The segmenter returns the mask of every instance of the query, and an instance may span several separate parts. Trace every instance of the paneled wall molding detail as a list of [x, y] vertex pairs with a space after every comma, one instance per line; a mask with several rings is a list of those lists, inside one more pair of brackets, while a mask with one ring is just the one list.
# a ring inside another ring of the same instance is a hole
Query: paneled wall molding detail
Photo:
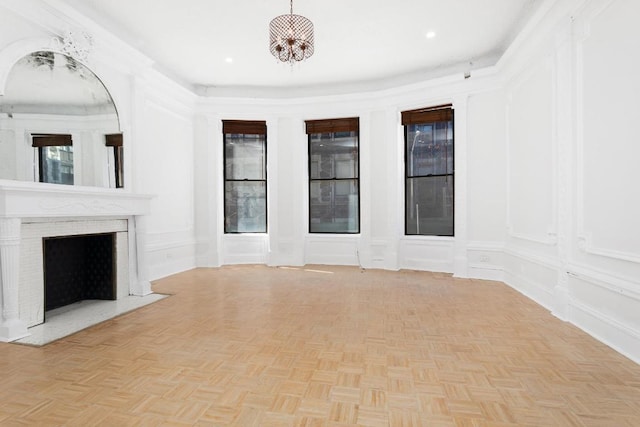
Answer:
[[558, 240], [558, 234], [553, 230], [549, 230], [545, 236], [538, 236], [530, 234], [524, 233], [515, 232], [510, 224], [507, 228], [508, 235], [513, 238], [549, 246], [553, 246], [557, 244]]
[[406, 237], [399, 240], [398, 249], [398, 268], [403, 268], [423, 270], [428, 270], [440, 272], [454, 273], [455, 243], [454, 238], [440, 238], [434, 237], [417, 239]]
[[504, 251], [505, 254], [518, 258], [525, 261], [534, 263], [546, 268], [557, 269], [561, 267], [559, 261], [556, 257], [544, 256], [537, 254], [533, 253], [530, 251], [518, 248], [514, 248], [513, 246], [507, 246]]
[[572, 263], [569, 267], [568, 276], [575, 278], [599, 287], [620, 296], [632, 299], [640, 303], [640, 282], [619, 278], [606, 273], [596, 271], [587, 266], [579, 266]]
[[495, 252], [500, 253], [504, 252], [505, 246], [503, 242], [493, 242], [473, 241], [469, 241], [466, 247], [467, 251]]
[[222, 264], [236, 264], [259, 263], [267, 263], [269, 241], [267, 234], [225, 234], [222, 238], [222, 251], [223, 255]]
[[583, 252], [595, 255], [626, 261], [632, 262], [640, 264], [640, 254], [610, 249], [599, 247], [593, 244], [592, 234], [583, 230], [579, 230], [579, 233], [577, 237], [577, 245]]
[[504, 261], [503, 256], [505, 247], [503, 243], [499, 242], [485, 242], [474, 241], [467, 243], [466, 247], [469, 277], [492, 280], [499, 280], [503, 281], [502, 273], [504, 270]]
[[589, 266], [572, 263], [568, 267], [567, 273], [570, 277], [579, 279], [621, 296], [634, 299], [640, 302], [640, 282], [636, 280], [611, 275], [610, 273], [597, 270]]
[[15, 340], [29, 335], [26, 325], [19, 317], [19, 294], [20, 242], [21, 220], [18, 218], [0, 218], [0, 280], [1, 284], [0, 297], [0, 302], [2, 303], [0, 319], [0, 341], [7, 342]]
[[359, 265], [359, 249], [360, 235], [355, 235], [346, 236], [340, 235], [326, 235], [322, 236], [318, 235], [307, 235], [305, 239], [304, 248], [305, 263], [324, 263], [342, 265]]
[[196, 239], [185, 239], [183, 240], [175, 240], [167, 241], [160, 243], [152, 243], [146, 245], [146, 252], [153, 252], [164, 251], [177, 248], [186, 247], [196, 247], [197, 243]]
[[[535, 243], [552, 246], [557, 244], [557, 217], [556, 213], [558, 209], [558, 190], [555, 184], [549, 190], [551, 194], [551, 204], [550, 209], [553, 214], [547, 227], [546, 234], [542, 235], [519, 231], [515, 224], [512, 206], [515, 203], [513, 199], [514, 187], [512, 178], [513, 168], [511, 160], [513, 139], [511, 128], [514, 113], [513, 111], [514, 97], [520, 88], [529, 82], [540, 72], [549, 72], [554, 82], [557, 74], [555, 59], [550, 55], [546, 55], [543, 60], [531, 65], [531, 67], [511, 80], [508, 84], [506, 110], [505, 130], [507, 138], [507, 190], [506, 203], [507, 233], [510, 237]], [[557, 91], [554, 84], [552, 91], [551, 113], [552, 131], [550, 145], [557, 148], [557, 121], [555, 117], [557, 112]], [[558, 167], [557, 152], [552, 152], [553, 178], [552, 182], [556, 184], [558, 175]]]
[[554, 85], [554, 95], [556, 107], [553, 127], [557, 153], [556, 173], [557, 199], [557, 250], [559, 261], [562, 266], [557, 273], [557, 282], [554, 288], [554, 301], [553, 314], [563, 320], [568, 320], [570, 299], [569, 282], [566, 265], [569, 261], [570, 253], [569, 234], [573, 226], [572, 209], [571, 179], [573, 167], [573, 92], [573, 51], [571, 42], [572, 28], [572, 20], [567, 19], [556, 35]]
[[592, 23], [596, 19], [612, 5], [616, 0], [589, 1], [575, 23], [576, 65], [575, 70], [576, 82], [576, 150], [577, 172], [576, 188], [577, 210], [576, 214], [577, 228], [577, 247], [582, 251], [589, 254], [640, 264], [640, 253], [608, 248], [596, 243], [593, 230], [586, 225], [585, 210], [586, 199], [585, 166], [586, 159], [585, 146], [585, 78], [584, 74], [585, 44], [592, 35]]

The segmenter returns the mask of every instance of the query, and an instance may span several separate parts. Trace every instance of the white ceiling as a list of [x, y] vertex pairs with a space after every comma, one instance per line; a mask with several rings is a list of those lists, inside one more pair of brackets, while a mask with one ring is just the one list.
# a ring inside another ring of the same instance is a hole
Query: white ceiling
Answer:
[[[544, 0], [294, 0], [294, 13], [310, 18], [315, 28], [315, 54], [306, 61], [293, 67], [279, 62], [270, 55], [268, 47], [268, 24], [273, 17], [289, 12], [289, 1], [282, 0], [63, 0], [153, 59], [158, 69], [178, 81], [197, 90], [238, 90], [322, 88], [356, 85], [377, 88], [410, 82], [494, 64]], [[432, 39], [425, 36], [430, 30], [437, 34]]]

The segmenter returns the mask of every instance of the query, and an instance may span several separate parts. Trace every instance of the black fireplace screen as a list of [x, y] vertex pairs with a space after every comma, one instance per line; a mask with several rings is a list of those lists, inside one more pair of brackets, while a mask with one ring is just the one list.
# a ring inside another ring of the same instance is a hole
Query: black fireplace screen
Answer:
[[114, 233], [104, 234], [45, 238], [43, 243], [44, 256], [45, 311], [50, 310], [87, 299], [116, 300], [114, 245]]

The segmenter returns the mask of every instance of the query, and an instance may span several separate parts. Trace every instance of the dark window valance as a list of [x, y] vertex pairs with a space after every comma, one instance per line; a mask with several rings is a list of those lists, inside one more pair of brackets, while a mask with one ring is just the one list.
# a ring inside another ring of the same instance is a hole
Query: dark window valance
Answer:
[[451, 104], [420, 109], [405, 111], [402, 112], [402, 125], [407, 125], [424, 123], [443, 122], [447, 122], [453, 120], [453, 110]]
[[109, 134], [105, 135], [105, 141], [106, 139], [105, 145], [111, 147], [119, 147], [123, 146], [123, 137], [122, 133], [118, 133], [120, 134]]
[[306, 133], [309, 134], [338, 132], [350, 132], [352, 131], [359, 132], [359, 117], [354, 118], [329, 119], [317, 120], [309, 120], [305, 121], [306, 125]]
[[32, 134], [32, 147], [62, 146], [72, 146], [72, 139], [71, 135], [67, 134]]
[[249, 134], [266, 135], [267, 132], [266, 121], [256, 121], [234, 120], [223, 120], [223, 134]]

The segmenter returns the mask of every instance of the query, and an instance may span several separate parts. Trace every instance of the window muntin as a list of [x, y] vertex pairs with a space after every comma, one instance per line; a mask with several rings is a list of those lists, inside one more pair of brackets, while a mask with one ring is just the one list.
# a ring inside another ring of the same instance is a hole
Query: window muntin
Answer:
[[448, 106], [431, 109], [403, 112], [403, 123], [405, 127], [405, 235], [454, 236], [454, 155], [453, 110]]
[[[266, 144], [266, 125], [262, 122], [224, 121], [224, 225], [225, 233], [267, 233]], [[256, 123], [263, 125], [255, 127]]]
[[358, 118], [351, 119], [340, 119], [307, 121], [309, 164], [309, 233], [328, 233], [351, 234], [360, 232], [359, 189], [359, 151]]

